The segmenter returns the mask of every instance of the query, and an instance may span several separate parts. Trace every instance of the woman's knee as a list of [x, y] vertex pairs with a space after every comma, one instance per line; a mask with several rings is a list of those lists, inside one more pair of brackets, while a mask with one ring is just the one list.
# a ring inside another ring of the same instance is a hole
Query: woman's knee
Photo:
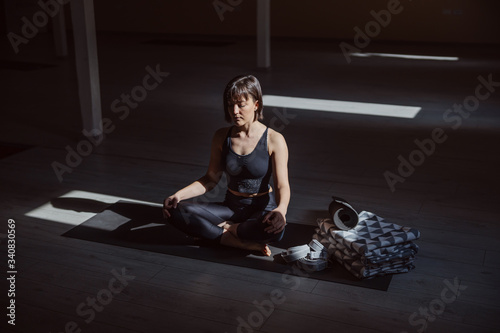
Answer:
[[172, 209], [168, 211], [170, 212], [171, 216], [168, 220], [175, 221], [179, 220], [188, 223], [188, 217], [193, 215], [195, 213], [195, 209], [191, 203], [187, 202], [179, 202], [176, 208], [172, 208]]
[[261, 243], [272, 243], [280, 241], [283, 237], [284, 233], [284, 230], [276, 234], [268, 232], [265, 230], [269, 225], [257, 220], [258, 221], [247, 221], [239, 224], [237, 230], [237, 234], [240, 239], [244, 240], [253, 241]]
[[168, 220], [168, 222], [177, 228], [192, 236], [200, 237], [208, 239], [216, 239], [222, 234], [223, 230], [216, 225], [209, 217], [210, 217], [205, 210], [200, 204], [191, 202], [180, 202], [175, 209], [170, 210], [171, 215]]
[[279, 242], [283, 237], [285, 232], [284, 228], [280, 233], [276, 234], [272, 234], [272, 235], [269, 239], [268, 243], [270, 243]]

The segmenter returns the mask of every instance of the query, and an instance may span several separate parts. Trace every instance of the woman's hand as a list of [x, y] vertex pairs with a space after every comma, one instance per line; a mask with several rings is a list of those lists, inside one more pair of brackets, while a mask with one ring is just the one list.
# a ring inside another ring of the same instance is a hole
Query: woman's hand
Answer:
[[286, 224], [286, 220], [285, 216], [280, 210], [276, 209], [266, 214], [266, 215], [263, 220], [262, 223], [267, 223], [270, 225], [264, 229], [266, 232], [271, 233], [277, 234], [279, 233], [285, 228]]
[[176, 208], [177, 208], [177, 205], [180, 200], [179, 196], [176, 194], [175, 194], [168, 197], [164, 200], [163, 207], [163, 214], [164, 218], [169, 218], [171, 215], [169, 211], [169, 209]]

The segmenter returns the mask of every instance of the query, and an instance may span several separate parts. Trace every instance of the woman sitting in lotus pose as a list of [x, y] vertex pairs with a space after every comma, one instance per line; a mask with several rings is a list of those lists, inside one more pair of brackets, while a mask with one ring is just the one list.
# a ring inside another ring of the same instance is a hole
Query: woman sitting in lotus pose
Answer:
[[[288, 150], [286, 142], [282, 135], [260, 122], [263, 118], [263, 104], [260, 84], [254, 76], [237, 76], [229, 82], [224, 92], [224, 111], [225, 119], [234, 125], [216, 131], [212, 141], [210, 162], [206, 174], [196, 181], [178, 191], [164, 200], [163, 213], [168, 222], [191, 236], [218, 241], [223, 245], [259, 251], [268, 256], [272, 255], [267, 243], [279, 241], [283, 236], [286, 223], [286, 215], [290, 197], [290, 190], [287, 165], [288, 161]], [[224, 202], [206, 203], [184, 201], [211, 191], [219, 182], [224, 171], [226, 175], [228, 184]], [[274, 189], [269, 184], [272, 174]]]

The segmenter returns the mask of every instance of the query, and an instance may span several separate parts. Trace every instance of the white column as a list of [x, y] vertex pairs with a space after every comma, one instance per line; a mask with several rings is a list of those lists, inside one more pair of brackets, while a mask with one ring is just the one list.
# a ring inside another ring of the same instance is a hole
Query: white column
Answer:
[[80, 104], [83, 123], [83, 129], [95, 135], [99, 135], [102, 131], [102, 120], [98, 63], [96, 37], [93, 0], [72, 0], [70, 3], [73, 26], [75, 45], [76, 64], [78, 81]]
[[56, 56], [60, 57], [64, 57], [68, 56], [67, 39], [65, 24], [64, 10], [64, 6], [61, 5], [59, 11], [56, 16], [52, 18], [52, 23], [54, 38], [55, 50]]
[[270, 0], [257, 0], [257, 68], [268, 68], [271, 66], [270, 43]]

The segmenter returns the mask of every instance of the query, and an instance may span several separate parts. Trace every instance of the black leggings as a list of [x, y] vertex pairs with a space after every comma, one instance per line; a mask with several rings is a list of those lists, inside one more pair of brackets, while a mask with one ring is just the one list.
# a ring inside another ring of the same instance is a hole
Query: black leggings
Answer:
[[269, 233], [263, 230], [270, 225], [262, 222], [265, 215], [277, 207], [273, 193], [251, 198], [237, 196], [227, 191], [224, 202], [208, 202], [182, 201], [178, 203], [177, 208], [170, 210], [171, 216], [167, 221], [175, 227], [192, 236], [206, 239], [219, 241], [223, 233], [223, 228], [218, 226], [221, 222], [228, 221], [236, 223], [240, 223], [237, 229], [238, 237], [243, 240], [253, 241], [261, 243], [267, 243], [279, 241], [283, 236], [284, 230], [277, 234]]

